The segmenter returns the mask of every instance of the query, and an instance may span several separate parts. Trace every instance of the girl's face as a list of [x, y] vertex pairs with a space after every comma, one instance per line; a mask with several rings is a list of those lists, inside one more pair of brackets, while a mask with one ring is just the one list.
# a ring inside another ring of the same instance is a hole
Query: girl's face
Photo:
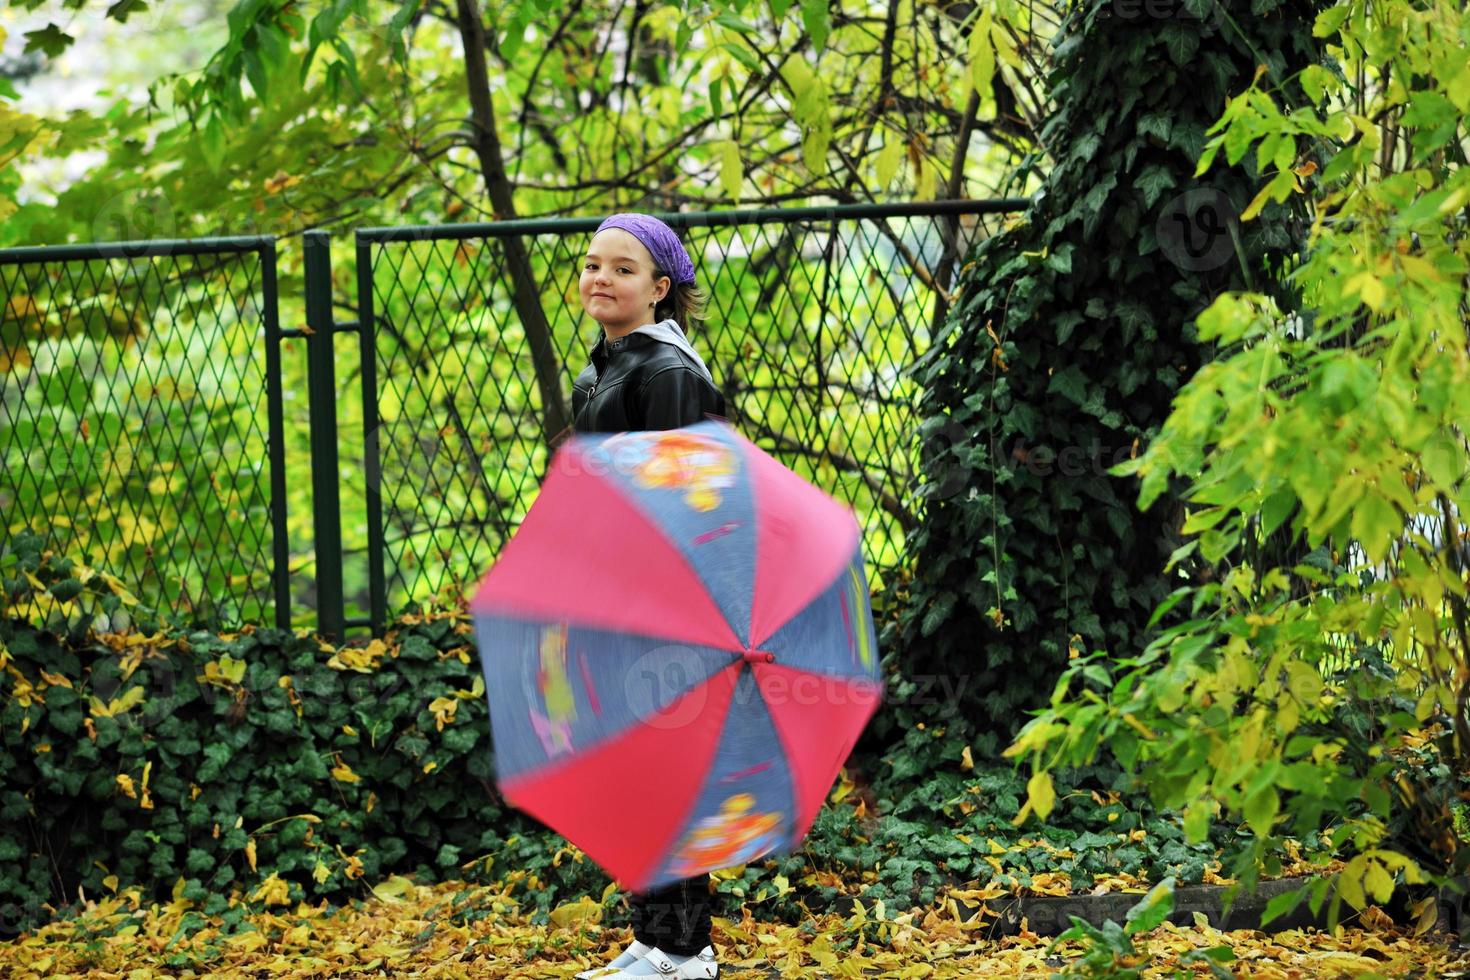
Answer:
[[654, 320], [654, 304], [664, 298], [671, 286], [668, 276], [654, 277], [655, 266], [650, 252], [634, 235], [620, 228], [608, 228], [597, 234], [589, 245], [579, 283], [581, 300], [586, 313], [603, 326], [605, 332], [614, 339]]

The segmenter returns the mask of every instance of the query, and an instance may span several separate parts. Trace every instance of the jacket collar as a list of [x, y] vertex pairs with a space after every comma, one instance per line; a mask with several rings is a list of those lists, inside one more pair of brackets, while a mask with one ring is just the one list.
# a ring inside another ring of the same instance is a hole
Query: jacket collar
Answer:
[[676, 347], [692, 360], [706, 380], [712, 381], [712, 377], [702, 358], [689, 343], [682, 330], [673, 319], [667, 319], [654, 323], [641, 326], [617, 340], [609, 341], [605, 334], [601, 334], [597, 343], [591, 351], [591, 359], [600, 377], [611, 356], [621, 351], [643, 348], [653, 343], [661, 343]]
[[640, 348], [659, 341], [645, 334], [634, 332], [615, 340], [609, 341], [605, 334], [601, 334], [590, 355], [599, 375], [603, 372], [610, 358], [620, 352]]

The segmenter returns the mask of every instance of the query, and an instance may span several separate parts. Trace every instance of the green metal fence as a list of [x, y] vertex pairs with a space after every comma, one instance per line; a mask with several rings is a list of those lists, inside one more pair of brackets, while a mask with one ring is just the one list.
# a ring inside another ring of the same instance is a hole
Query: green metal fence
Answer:
[[282, 445], [282, 401], [274, 239], [251, 237], [26, 248], [0, 250], [0, 523], [7, 536], [30, 529], [63, 556], [113, 575], [150, 605], [213, 621], [289, 623]]
[[[359, 309], [374, 329], [361, 335], [363, 363], [358, 449], [345, 471], [357, 478], [344, 486], [343, 546], [359, 567], [347, 566], [348, 625], [383, 622], [389, 612], [418, 601], [450, 601], [472, 586], [529, 507], [547, 462], [544, 389], [537, 383], [535, 335], [517, 315], [508, 269], [518, 259], [507, 243], [518, 243], [540, 287], [549, 343], [565, 391], [586, 360], [599, 328], [581, 315], [577, 289], [581, 258], [598, 218], [518, 221], [454, 226], [362, 229], [356, 235]], [[937, 305], [967, 246], [997, 214], [1022, 208], [1025, 201], [1003, 200], [662, 215], [683, 232], [710, 300], [707, 323], [687, 330], [724, 392], [731, 420], [757, 444], [855, 508], [864, 527], [867, 558], [877, 584], [899, 564], [905, 532], [917, 522], [915, 383], [905, 370], [927, 346]]]
[[[338, 637], [351, 627], [379, 627], [405, 606], [455, 600], [471, 587], [528, 509], [547, 463], [547, 400], [565, 402], [599, 329], [581, 315], [576, 289], [581, 256], [598, 218], [358, 230], [352, 274], [333, 277], [330, 240], [324, 231], [303, 235], [299, 286], [277, 296], [276, 243], [269, 237], [0, 251], [0, 455], [0, 513], [9, 532], [28, 526], [48, 536], [51, 548], [112, 572], [159, 609], [229, 625], [255, 621], [315, 628]], [[1022, 199], [664, 215], [684, 232], [710, 300], [708, 322], [689, 331], [725, 394], [731, 419], [748, 437], [855, 508], [864, 527], [867, 556], [877, 583], [895, 568], [922, 505], [914, 493], [918, 448], [913, 407], [919, 389], [905, 370], [926, 347], [959, 260], [998, 215], [1025, 207]], [[533, 281], [545, 334], [519, 316], [509, 270], [517, 262]]]

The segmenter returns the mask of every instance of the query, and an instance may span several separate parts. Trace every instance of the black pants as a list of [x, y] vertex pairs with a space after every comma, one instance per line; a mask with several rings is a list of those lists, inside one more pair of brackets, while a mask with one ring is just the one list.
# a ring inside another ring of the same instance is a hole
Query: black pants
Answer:
[[675, 881], [644, 893], [632, 893], [629, 898], [635, 939], [669, 954], [688, 956], [696, 954], [711, 942], [711, 905], [708, 887], [709, 875]]

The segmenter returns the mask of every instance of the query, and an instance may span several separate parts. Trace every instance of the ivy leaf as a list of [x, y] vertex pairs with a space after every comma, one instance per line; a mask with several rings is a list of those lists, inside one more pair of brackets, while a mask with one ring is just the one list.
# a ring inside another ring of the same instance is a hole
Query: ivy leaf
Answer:
[[1212, 13], [1217, 0], [1184, 0], [1183, 5], [1184, 10], [1195, 20], [1203, 21]]
[[[1071, 310], [1058, 316], [1054, 322], [1054, 326], [1056, 334], [1056, 341], [1058, 345], [1066, 344], [1075, 329], [1085, 318], [1082, 312], [1075, 310]], [[1070, 265], [1070, 257], [1067, 265]]]
[[1191, 25], [1175, 21], [1165, 25], [1160, 33], [1171, 58], [1175, 65], [1182, 67], [1186, 65], [1199, 48], [1199, 37], [1196, 29]]
[[1060, 394], [1078, 406], [1085, 404], [1088, 385], [1087, 378], [1076, 364], [1070, 364], [1053, 374], [1047, 387], [1048, 393]]
[[1147, 307], [1143, 302], [1129, 299], [1118, 303], [1114, 311], [1123, 330], [1125, 338], [1131, 341], [1141, 336], [1150, 337], [1154, 330], [1154, 320]]
[[1153, 165], [1148, 167], [1135, 179], [1134, 184], [1143, 194], [1144, 203], [1145, 207], [1152, 207], [1162, 193], [1166, 190], [1176, 186], [1176, 180], [1169, 168], [1163, 165]]
[[1117, 177], [1111, 174], [1096, 183], [1086, 195], [1081, 203], [1081, 210], [1091, 218], [1096, 216], [1101, 210], [1109, 195], [1117, 183]]
[[948, 618], [954, 607], [957, 596], [952, 592], [944, 592], [934, 599], [921, 624], [921, 635], [929, 636]]
[[232, 755], [232, 749], [226, 744], [213, 742], [205, 745], [203, 752], [205, 759], [197, 771], [197, 782], [204, 783], [216, 779], [222, 772], [225, 765], [229, 762]]
[[1169, 115], [1162, 113], [1149, 113], [1141, 116], [1136, 132], [1141, 136], [1153, 135], [1162, 140], [1168, 141], [1172, 130], [1173, 124]]
[[1072, 257], [1076, 246], [1072, 243], [1067, 243], [1058, 247], [1053, 253], [1049, 255], [1043, 263], [1045, 267], [1064, 275], [1072, 273]]
[[1078, 137], [1074, 142], [1068, 154], [1070, 158], [1079, 161], [1090, 161], [1095, 157], [1101, 144], [1101, 138], [1097, 133], [1089, 132]]

